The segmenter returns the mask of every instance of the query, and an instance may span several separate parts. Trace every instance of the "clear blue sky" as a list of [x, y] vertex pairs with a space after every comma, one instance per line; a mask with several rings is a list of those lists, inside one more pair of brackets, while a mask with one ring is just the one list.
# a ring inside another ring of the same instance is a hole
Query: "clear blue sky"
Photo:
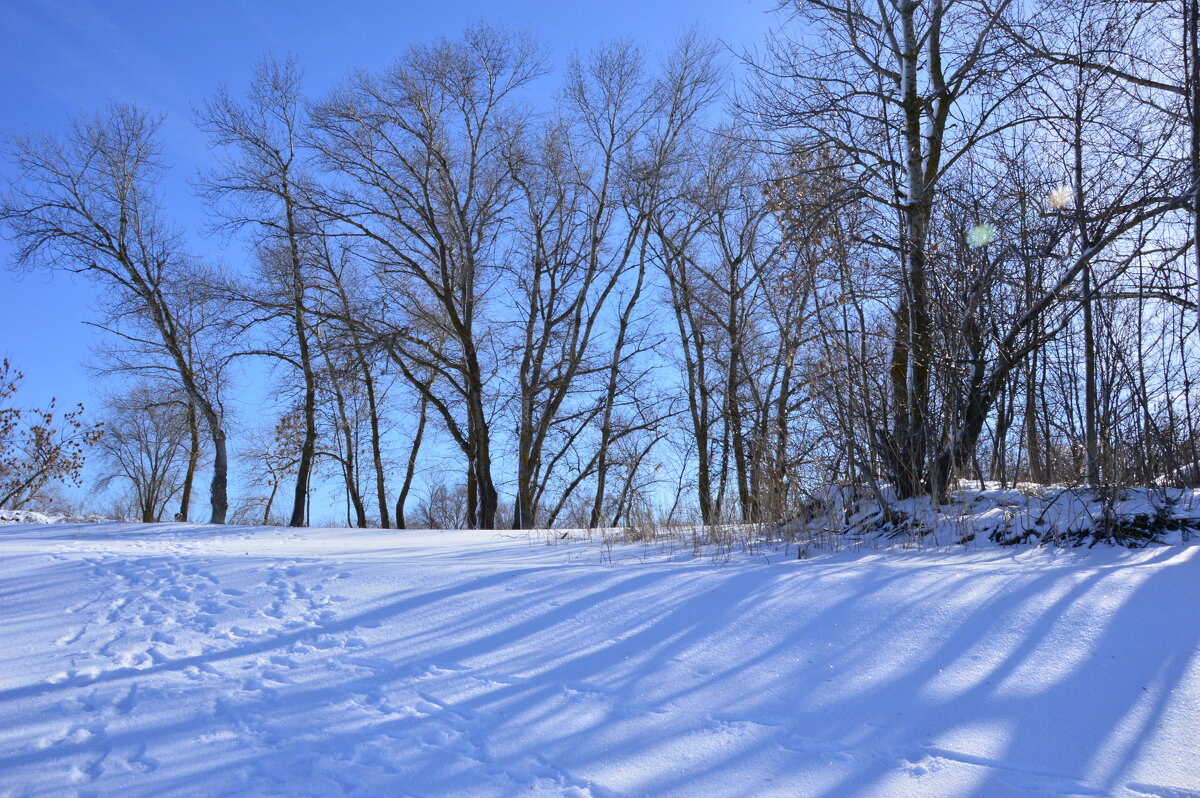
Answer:
[[[166, 158], [176, 167], [166, 185], [168, 205], [177, 222], [192, 231], [193, 246], [204, 251], [216, 246], [195, 236], [201, 207], [190, 195], [186, 180], [208, 159], [204, 138], [192, 125], [191, 109], [224, 82], [236, 90], [245, 84], [255, 61], [266, 51], [296, 54], [305, 68], [309, 91], [320, 94], [353, 68], [387, 65], [409, 43], [457, 33], [467, 24], [481, 19], [531, 31], [548, 47], [558, 67], [573, 49], [585, 49], [606, 38], [630, 36], [657, 53], [692, 23], [733, 46], [760, 42], [772, 20], [770, 0], [492, 0], [454, 0], [332, 3], [313, 0], [203, 0], [197, 3], [161, 0], [0, 0], [0, 131], [61, 130], [70, 114], [89, 113], [111, 99], [136, 102], [167, 116], [163, 139]], [[26, 374], [24, 402], [41, 404], [51, 396], [96, 406], [97, 386], [83, 367], [95, 333], [81, 322], [91, 316], [92, 288], [83, 280], [37, 274], [15, 279], [10, 271], [11, 247], [0, 241], [0, 356], [9, 356]], [[221, 256], [234, 264], [241, 254], [232, 247]]]

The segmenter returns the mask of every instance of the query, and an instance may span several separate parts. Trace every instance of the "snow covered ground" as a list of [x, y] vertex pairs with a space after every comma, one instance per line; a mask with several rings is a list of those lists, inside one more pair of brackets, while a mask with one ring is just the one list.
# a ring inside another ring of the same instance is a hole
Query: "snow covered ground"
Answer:
[[804, 560], [780, 553], [692, 558], [689, 551], [486, 533], [260, 529], [179, 525], [0, 526], [0, 796], [114, 795], [651, 796], [850, 796], [1031, 795], [1200, 796], [1200, 545], [1061, 550], [986, 546], [927, 551], [879, 550], [818, 555]]
[[[920, 538], [922, 545], [961, 543], [1013, 545], [1023, 543], [1047, 543], [1057, 546], [1093, 545], [1097, 542], [1118, 543], [1134, 548], [1151, 543], [1181, 543], [1200, 536], [1200, 490], [1168, 487], [1125, 487], [1099, 491], [1077, 486], [1022, 483], [1006, 487], [997, 482], [982, 483], [963, 479], [947, 505], [934, 504], [928, 496], [899, 500], [892, 489], [881, 482], [876, 490], [832, 486], [817, 495], [808, 512], [783, 525], [793, 534], [824, 539]], [[885, 517], [880, 500], [886, 503], [891, 517]]]
[[46, 513], [29, 510], [0, 509], [0, 524], [76, 524], [106, 522], [113, 522], [118, 519], [107, 518], [96, 515], [87, 515], [81, 516], [59, 513]]

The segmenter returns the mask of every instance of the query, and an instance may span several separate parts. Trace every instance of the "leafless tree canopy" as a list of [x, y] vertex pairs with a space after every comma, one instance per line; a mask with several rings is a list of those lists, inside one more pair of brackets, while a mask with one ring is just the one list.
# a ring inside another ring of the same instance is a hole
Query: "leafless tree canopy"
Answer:
[[[1200, 262], [1195, 244], [1200, 168], [1198, 13], [1195, 0], [1131, 3], [1114, 0], [784, 0], [765, 48], [742, 58], [692, 32], [658, 52], [617, 40], [574, 55], [557, 78], [534, 38], [481, 23], [454, 37], [408, 47], [388, 68], [353, 71], [330, 93], [307, 96], [297, 61], [264, 59], [242, 88], [218, 88], [194, 120], [213, 144], [213, 161], [194, 184], [212, 211], [203, 229], [242, 246], [229, 268], [216, 269], [187, 252], [189, 237], [167, 225], [157, 118], [119, 103], [56, 134], [12, 140], [0, 215], [25, 267], [73, 270], [94, 278], [107, 315], [96, 369], [140, 384], [112, 414], [104, 457], [149, 521], [177, 498], [186, 519], [194, 475], [212, 468], [212, 521], [227, 520], [227, 444], [246, 475], [234, 517], [244, 521], [475, 528], [784, 521], [830, 483], [944, 500], [961, 479], [1109, 485], [1193, 482], [1200, 467], [1194, 398]], [[225, 411], [238, 380], [270, 385], [267, 415], [228, 423]], [[313, 507], [314, 491], [344, 495], [344, 508]]]

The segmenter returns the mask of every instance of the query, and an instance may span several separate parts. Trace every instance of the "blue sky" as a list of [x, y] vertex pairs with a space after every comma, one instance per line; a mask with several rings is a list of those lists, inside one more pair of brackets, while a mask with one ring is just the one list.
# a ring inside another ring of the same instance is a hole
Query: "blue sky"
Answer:
[[[547, 0], [440, 0], [436, 2], [350, 2], [205, 0], [201, 2], [126, 0], [0, 0], [0, 131], [61, 130], [71, 114], [89, 113], [111, 99], [137, 102], [167, 116], [162, 138], [166, 157], [175, 167], [165, 186], [170, 213], [189, 233], [194, 248], [214, 252], [220, 243], [199, 237], [201, 205], [191, 196], [187, 180], [209, 157], [203, 135], [193, 128], [191, 110], [224, 83], [238, 90], [248, 80], [253, 63], [265, 52], [297, 54], [304, 68], [310, 92], [321, 93], [354, 68], [388, 64], [407, 44], [459, 32], [465, 24], [481, 19], [531, 31], [545, 44], [559, 67], [573, 49], [585, 49], [606, 38], [629, 36], [657, 52], [692, 23], [734, 46], [759, 42], [772, 21], [767, 0], [604, 0], [588, 3]], [[95, 334], [81, 322], [91, 316], [92, 288], [83, 280], [40, 274], [13, 277], [10, 246], [0, 241], [0, 356], [8, 356], [25, 371], [24, 401], [39, 404], [55, 394], [63, 401], [83, 401], [95, 407], [98, 386], [83, 367]], [[241, 253], [231, 248], [213, 253], [235, 264]], [[553, 74], [544, 85], [555, 86]]]
[[[569, 54], [615, 37], [629, 37], [644, 45], [652, 57], [664, 51], [678, 34], [692, 25], [738, 49], [761, 41], [773, 19], [772, 0], [604, 0], [588, 3], [547, 0], [441, 0], [437, 2], [350, 2], [205, 0], [201, 2], [127, 0], [0, 0], [0, 132], [61, 131], [72, 114], [89, 114], [110, 100], [133, 101], [167, 117], [162, 132], [163, 151], [172, 170], [164, 184], [168, 212], [187, 235], [192, 251], [237, 267], [244, 255], [238, 246], [200, 235], [205, 208], [193, 197], [188, 180], [210, 163], [205, 137], [194, 128], [192, 110], [224, 83], [239, 93], [263, 53], [298, 56], [310, 95], [320, 95], [356, 67], [383, 67], [411, 43], [458, 34], [465, 25], [481, 20], [531, 32], [548, 48], [554, 72], [541, 84], [550, 97]], [[92, 410], [99, 410], [101, 393], [118, 386], [90, 375], [86, 366], [99, 334], [84, 322], [93, 316], [94, 287], [84, 279], [64, 274], [13, 274], [11, 247], [0, 239], [0, 353], [26, 374], [20, 405], [44, 405], [52, 395], [67, 405], [82, 401]], [[246, 400], [253, 402], [254, 386], [246, 385]]]

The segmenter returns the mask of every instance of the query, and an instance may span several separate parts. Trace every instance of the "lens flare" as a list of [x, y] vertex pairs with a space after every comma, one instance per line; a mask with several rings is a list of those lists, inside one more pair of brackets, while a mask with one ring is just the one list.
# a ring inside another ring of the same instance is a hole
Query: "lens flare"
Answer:
[[976, 226], [967, 234], [967, 243], [972, 247], [981, 247], [991, 243], [996, 239], [996, 229], [991, 223], [985, 223]]
[[1056, 210], [1064, 208], [1072, 202], [1074, 198], [1074, 191], [1070, 186], [1065, 184], [1050, 192], [1047, 199], [1050, 208]]

